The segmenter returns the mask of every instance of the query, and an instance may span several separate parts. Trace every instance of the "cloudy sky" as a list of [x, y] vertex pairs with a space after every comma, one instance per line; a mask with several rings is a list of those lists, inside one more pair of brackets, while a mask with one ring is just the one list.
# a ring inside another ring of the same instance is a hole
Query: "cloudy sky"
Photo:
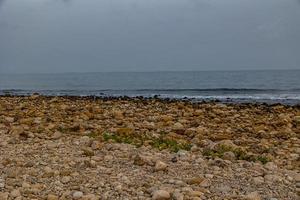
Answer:
[[5, 0], [0, 0], [0, 73], [69, 72], [129, 71], [208, 70], [236, 70], [259, 69], [300, 69], [300, 0], [149, 0]]

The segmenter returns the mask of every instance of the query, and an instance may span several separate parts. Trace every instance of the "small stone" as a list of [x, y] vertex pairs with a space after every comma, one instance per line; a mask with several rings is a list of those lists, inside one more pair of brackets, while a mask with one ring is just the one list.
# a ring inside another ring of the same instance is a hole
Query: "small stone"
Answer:
[[60, 198], [58, 196], [51, 194], [50, 194], [47, 196], [47, 200], [57, 200]]
[[14, 190], [10, 193], [10, 197], [15, 198], [22, 196], [21, 195], [20, 190], [16, 189]]
[[72, 196], [74, 200], [75, 199], [81, 199], [79, 198], [83, 197], [83, 193], [81, 191], [78, 191], [74, 192]]
[[197, 184], [199, 185], [200, 184], [207, 179], [203, 178], [204, 177], [194, 177], [192, 178], [186, 179], [186, 183], [190, 185]]
[[6, 117], [4, 118], [6, 122], [12, 123], [16, 120], [12, 117]]
[[264, 167], [268, 170], [273, 171], [277, 169], [277, 167], [273, 162], [270, 162], [266, 163]]
[[177, 122], [173, 125], [173, 130], [182, 130], [184, 127], [181, 123]]
[[54, 139], [58, 139], [62, 137], [62, 133], [58, 131], [57, 131], [53, 134], [52, 138]]
[[5, 187], [5, 183], [4, 179], [0, 178], [0, 189]]
[[0, 200], [7, 200], [9, 195], [9, 193], [8, 192], [2, 193], [4, 192], [0, 192]]
[[294, 121], [298, 124], [300, 124], [300, 116], [295, 116]]
[[99, 200], [99, 199], [96, 195], [92, 194], [86, 194], [88, 195], [84, 195], [82, 198], [82, 200]]
[[82, 150], [84, 155], [87, 156], [92, 157], [90, 156], [94, 156], [94, 152], [92, 148], [86, 147], [88, 148], [83, 148]]
[[264, 178], [260, 176], [259, 177], [255, 177], [252, 179], [255, 184], [260, 184], [264, 183]]
[[50, 167], [46, 166], [44, 169], [44, 172], [43, 177], [50, 177], [54, 176], [54, 172]]
[[178, 191], [176, 191], [172, 194], [172, 198], [175, 200], [184, 200], [184, 195]]
[[293, 178], [296, 182], [300, 182], [300, 173], [297, 173]]
[[261, 200], [261, 198], [258, 192], [252, 192], [250, 193], [245, 196], [245, 200]]
[[70, 182], [71, 178], [70, 176], [64, 176], [61, 180], [62, 183], [66, 184]]
[[164, 190], [158, 190], [154, 192], [152, 196], [152, 199], [155, 200], [169, 200], [171, 198], [170, 193]]
[[202, 192], [198, 191], [193, 191], [189, 193], [189, 196], [194, 197], [200, 197], [204, 194]]
[[93, 150], [97, 150], [102, 148], [103, 146], [103, 144], [101, 142], [97, 141], [93, 141], [91, 145], [91, 147]]
[[237, 159], [236, 158], [236, 157], [234, 153], [230, 151], [229, 152], [225, 152], [223, 156], [223, 159], [232, 161]]
[[165, 163], [161, 161], [157, 161], [155, 165], [155, 171], [163, 171], [167, 169], [168, 165]]
[[272, 182], [270, 183], [281, 182], [282, 181], [282, 177], [281, 177], [277, 175], [265, 175], [264, 178], [266, 182]]

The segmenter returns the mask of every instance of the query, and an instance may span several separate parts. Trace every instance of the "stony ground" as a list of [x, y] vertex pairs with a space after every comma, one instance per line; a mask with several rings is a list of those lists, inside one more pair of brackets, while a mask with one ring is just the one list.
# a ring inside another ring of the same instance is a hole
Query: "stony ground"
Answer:
[[300, 147], [300, 108], [280, 105], [273, 106], [259, 105], [227, 105], [212, 103], [167, 102], [158, 100], [124, 99], [99, 99], [44, 97], [35, 95], [30, 97], [0, 97], [0, 200], [13, 199], [166, 199], [227, 199], [254, 200], [299, 199], [300, 189], [299, 159]]

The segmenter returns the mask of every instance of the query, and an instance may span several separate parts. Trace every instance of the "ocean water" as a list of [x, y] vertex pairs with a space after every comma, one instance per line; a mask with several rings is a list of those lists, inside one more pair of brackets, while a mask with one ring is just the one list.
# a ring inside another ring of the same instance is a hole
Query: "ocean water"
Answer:
[[300, 104], [300, 70], [280, 70], [276, 71], [208, 71], [202, 72], [198, 71], [192, 72], [114, 72], [92, 73], [75, 73], [53, 74], [0, 74], [0, 95], [10, 94], [13, 95], [29, 95], [35, 92], [45, 95], [94, 96], [99, 96], [103, 97], [110, 96], [128, 96], [133, 97], [138, 96], [183, 99], [189, 99], [195, 101], [219, 100], [223, 102], [256, 102], [294, 104]]

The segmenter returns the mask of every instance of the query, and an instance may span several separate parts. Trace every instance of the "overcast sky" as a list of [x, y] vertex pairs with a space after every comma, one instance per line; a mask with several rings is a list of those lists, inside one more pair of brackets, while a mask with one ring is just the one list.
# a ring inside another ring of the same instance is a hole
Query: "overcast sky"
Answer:
[[191, 70], [236, 70], [259, 69], [300, 69], [300, 0], [294, 0], [25, 0], [0, 0], [0, 73], [69, 72], [124, 71]]

